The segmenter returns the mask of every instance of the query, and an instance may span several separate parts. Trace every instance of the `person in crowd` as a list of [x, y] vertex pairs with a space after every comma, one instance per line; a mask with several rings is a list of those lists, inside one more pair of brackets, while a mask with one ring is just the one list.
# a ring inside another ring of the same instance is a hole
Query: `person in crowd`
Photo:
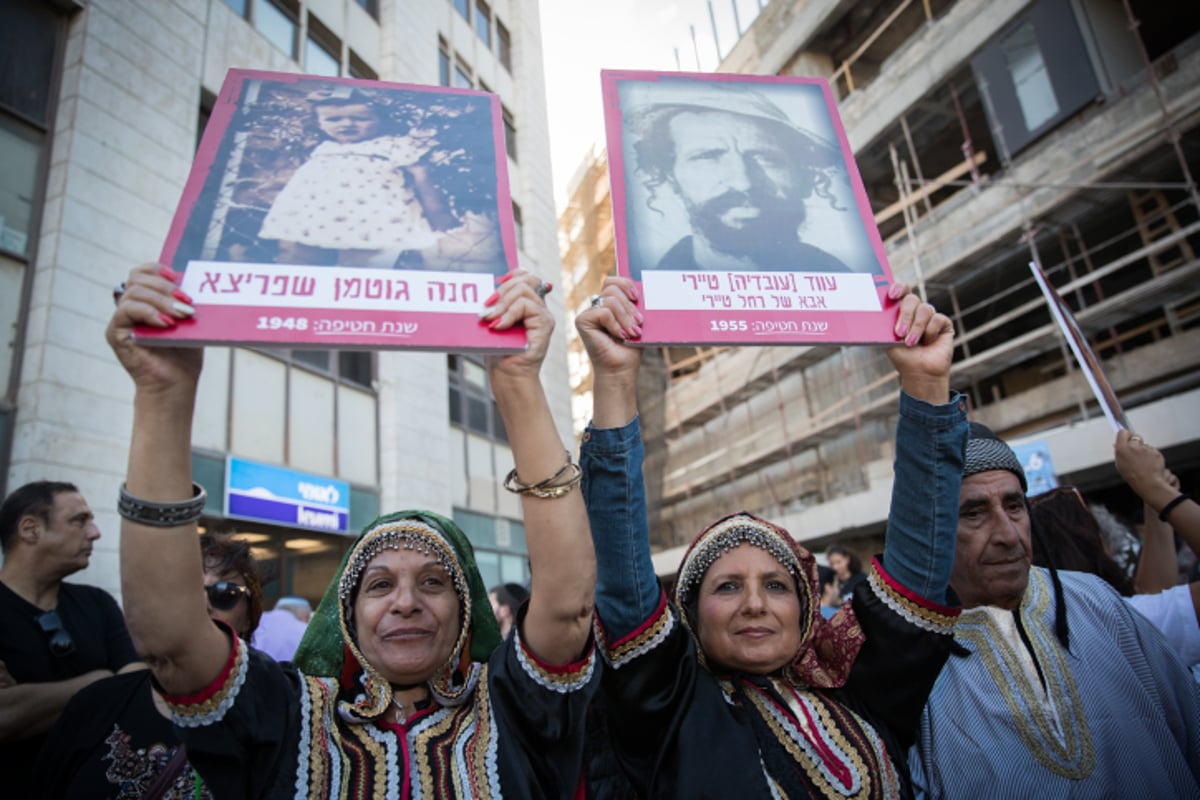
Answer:
[[1177, 480], [1172, 481], [1161, 452], [1150, 446], [1140, 437], [1125, 431], [1120, 431], [1114, 444], [1115, 464], [1121, 475], [1154, 515], [1161, 521], [1170, 525], [1195, 551], [1200, 552], [1200, 506], [1193, 497], [1180, 492]]
[[133, 639], [151, 667], [193, 765], [216, 797], [298, 796], [303, 797], [571, 797], [582, 772], [584, 717], [599, 674], [591, 644], [595, 564], [578, 472], [562, 446], [538, 374], [554, 329], [534, 275], [516, 272], [485, 302], [484, 321], [496, 331], [523, 324], [529, 345], [523, 353], [488, 359], [490, 383], [517, 462], [504, 486], [520, 494], [534, 590], [512, 637], [502, 646], [469, 541], [453, 522], [429, 511], [390, 513], [370, 523], [350, 547], [318, 607], [292, 666], [251, 650], [235, 633], [210, 624], [199, 590], [200, 560], [194, 525], [205, 499], [190, 478], [190, 434], [202, 351], [140, 346], [130, 336], [135, 325], [163, 326], [187, 314], [172, 303], [174, 286], [154, 264], [134, 269], [108, 329], [108, 341], [135, 384], [135, 414], [127, 479], [121, 491], [123, 592]]
[[818, 565], [818, 595], [820, 599], [822, 617], [828, 619], [832, 618], [843, 602], [837, 590], [837, 581], [835, 571], [828, 566]]
[[264, 612], [251, 642], [253, 647], [262, 651], [278, 661], [291, 661], [303, 637], [312, 614], [312, 609], [309, 601], [301, 597], [285, 596], [278, 599], [273, 610]]
[[888, 349], [901, 381], [895, 485], [884, 553], [852, 600], [827, 622], [820, 615], [816, 559], [780, 527], [746, 512], [732, 513], [703, 530], [682, 558], [672, 603], [657, 584], [650, 555], [635, 386], [641, 355], [624, 341], [636, 337], [640, 319], [636, 284], [622, 278], [608, 278], [601, 296], [576, 321], [595, 371], [594, 413], [583, 439], [581, 462], [598, 563], [597, 611], [602, 650], [609, 666], [603, 681], [614, 752], [641, 798], [766, 798], [824, 796], [892, 797], [909, 792], [904, 759], [929, 689], [948, 654], [957, 610], [944, 605], [954, 538], [954, 515], [966, 426], [965, 401], [948, 389], [953, 332], [950, 321], [898, 284], [888, 291], [892, 303], [899, 301], [896, 335], [904, 344]]
[[0, 506], [0, 544], [5, 558], [0, 573], [0, 656], [6, 677], [0, 682], [0, 772], [4, 774], [3, 794], [16, 798], [32, 795], [32, 766], [45, 737], [72, 696], [90, 684], [115, 673], [141, 667], [120, 609], [112, 597], [100, 588], [65, 581], [67, 577], [87, 567], [95, 543], [101, 535], [89, 505], [75, 485], [66, 482], [36, 481], [14, 490]]
[[685, 270], [772, 270], [834, 272], [852, 271], [842, 260], [813, 243], [802, 240], [801, 229], [808, 215], [806, 204], [813, 196], [841, 212], [831, 188], [831, 172], [842, 163], [839, 148], [794, 121], [767, 96], [743, 86], [732, 88], [712, 86], [706, 95], [675, 101], [657, 101], [631, 110], [637, 170], [644, 176], [652, 211], [663, 214], [654, 204], [655, 192], [664, 185], [681, 201], [691, 233], [679, 239], [657, 263], [656, 269]]
[[[1060, 486], [1030, 498], [1031, 530], [1037, 534], [1032, 541], [1032, 562], [1034, 566], [1090, 573], [1100, 577], [1122, 596], [1129, 597], [1135, 594], [1135, 580], [1109, 555], [1100, 525], [1075, 486]], [[1146, 560], [1139, 560], [1138, 568], [1145, 566]]]
[[910, 751], [910, 766], [918, 797], [1200, 797], [1200, 695], [1195, 682], [1156, 629], [1096, 575], [1031, 567], [1032, 531], [1025, 475], [1016, 454], [985, 425], [971, 423], [959, 504], [957, 542], [951, 586], [964, 607], [953, 632], [958, 647], [939, 675], [922, 716], [917, 744]]
[[[1105, 550], [1098, 522], [1074, 487], [1059, 487], [1030, 499], [1033, 561], [1034, 566], [1091, 573], [1098, 576], [1111, 586], [1160, 631], [1184, 664], [1196, 675], [1200, 672], [1200, 584], [1182, 585], [1173, 584], [1176, 559], [1171, 529], [1156, 519], [1147, 518], [1144, 527], [1144, 543], [1137, 567], [1139, 579], [1137, 584], [1117, 565]], [[1145, 575], [1169, 576], [1170, 582], [1156, 583]]]
[[1175, 532], [1195, 552], [1200, 552], [1200, 515], [1189, 517], [1187, 510], [1175, 511], [1186, 503], [1194, 510], [1196, 505], [1187, 494], [1180, 493], [1180, 481], [1166, 466], [1162, 454], [1140, 437], [1122, 430], [1114, 443], [1115, 462], [1122, 477], [1144, 501], [1143, 547], [1138, 566], [1138, 592], [1129, 601], [1159, 628], [1196, 679], [1200, 682], [1200, 580], [1195, 579], [1183, 584], [1178, 583], [1178, 559], [1175, 546]]
[[862, 569], [861, 561], [855, 553], [844, 546], [835, 544], [829, 547], [826, 552], [826, 557], [830, 566], [834, 571], [838, 587], [838, 594], [842, 601], [848, 600], [852, 597], [857, 586], [866, 579]]
[[521, 604], [525, 602], [529, 595], [528, 591], [520, 584], [510, 583], [498, 584], [489, 591], [490, 603], [500, 628], [501, 638], [507, 638], [517, 617]]
[[[74, 696], [47, 738], [34, 771], [34, 782], [42, 797], [60, 800], [121, 800], [132, 797], [154, 800], [161, 798], [212, 798], [212, 794], [188, 761], [186, 752], [172, 726], [168, 708], [147, 669], [98, 680]], [[262, 606], [260, 576], [248, 545], [237, 540], [206, 534], [200, 537], [203, 584], [211, 619], [224, 623], [244, 641], [253, 636]]]

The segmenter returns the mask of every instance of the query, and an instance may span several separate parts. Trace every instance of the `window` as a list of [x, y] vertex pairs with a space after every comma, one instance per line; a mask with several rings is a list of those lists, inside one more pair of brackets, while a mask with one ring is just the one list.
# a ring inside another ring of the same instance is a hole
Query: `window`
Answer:
[[509, 31], [503, 23], [497, 18], [496, 23], [497, 55], [500, 62], [511, 74], [512, 68], [512, 60], [511, 39]]
[[[27, 257], [34, 214], [34, 197], [37, 192], [38, 178], [44, 134], [12, 117], [0, 114], [0, 250], [21, 257]], [[20, 296], [18, 291], [14, 300]]]
[[512, 202], [512, 209], [516, 243], [519, 249], [523, 249], [523, 221], [520, 207], [516, 202]]
[[1059, 109], [1033, 26], [1026, 22], [1004, 41], [1003, 48], [1016, 91], [1017, 99], [1028, 130], [1032, 131], [1054, 116]]
[[984, 106], [992, 129], [1001, 131], [1009, 152], [1014, 156], [1097, 99], [1101, 92], [1099, 79], [1076, 17], [1072, 0], [1035, 0], [1019, 17], [1001, 31], [972, 58], [971, 66], [977, 86], [986, 84], [990, 102]]
[[449, 416], [452, 424], [501, 442], [507, 442], [507, 435], [495, 403], [491, 397], [487, 382], [486, 371], [483, 365], [482, 356], [473, 355], [449, 354], [448, 359], [449, 391]]
[[16, 395], [12, 390], [15, 359], [22, 346], [26, 312], [22, 308], [30, 259], [37, 243], [38, 210], [44, 202], [45, 185], [41, 177], [49, 125], [53, 115], [52, 90], [60, 43], [66, 28], [65, 16], [48, 3], [22, 0], [4, 3], [0, 16], [0, 49], [5, 67], [0, 70], [0, 497], [3, 493], [16, 409], [6, 399]]
[[202, 89], [200, 106], [198, 116], [198, 121], [196, 143], [196, 149], [198, 150], [216, 102], [216, 96], [207, 90]]
[[502, 105], [502, 117], [504, 129], [506, 145], [506, 150], [510, 158], [517, 162], [517, 138], [515, 124], [511, 111]]
[[378, 75], [368, 64], [352, 50], [349, 53], [349, 75], [355, 78], [371, 80], [378, 80]]
[[451, 86], [451, 58], [448, 45], [444, 40], [439, 37], [438, 67], [439, 75], [439, 84], [443, 86]]
[[527, 548], [524, 527], [520, 522], [490, 516], [455, 507], [452, 514], [453, 519], [471, 543], [475, 553], [476, 562], [485, 587], [490, 588], [502, 583], [512, 583], [525, 584], [529, 578]]
[[373, 17], [378, 18], [378, 7], [377, 0], [354, 0], [354, 2], [368, 12]]
[[470, 68], [465, 63], [460, 60], [456, 60], [453, 81], [453, 86], [459, 88], [465, 88], [470, 89], [474, 86]]
[[341, 381], [369, 389], [373, 389], [374, 375], [374, 361], [371, 352], [312, 350], [305, 349], [287, 351], [271, 350], [270, 352], [294, 363], [301, 364]]
[[336, 77], [341, 73], [340, 62], [341, 45], [329, 30], [324, 27], [311, 13], [308, 18], [308, 36], [305, 42], [304, 65], [306, 73], [331, 77]]
[[245, 18], [247, 14], [247, 8], [248, 0], [224, 0], [226, 4], [240, 16]]
[[477, 34], [486, 47], [490, 50], [492, 46], [491, 31], [491, 11], [489, 6], [482, 0], [476, 0], [475, 29]]
[[454, 0], [454, 4], [455, 8], [464, 20], [470, 21], [470, 0]]
[[296, 13], [270, 0], [259, 0], [255, 3], [254, 24], [256, 29], [277, 48], [293, 59], [297, 59], [297, 39], [298, 27]]

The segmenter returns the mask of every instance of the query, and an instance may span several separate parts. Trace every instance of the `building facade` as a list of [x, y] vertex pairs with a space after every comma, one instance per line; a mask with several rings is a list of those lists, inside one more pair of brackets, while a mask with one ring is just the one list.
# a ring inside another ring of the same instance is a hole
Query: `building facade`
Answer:
[[[1134, 519], [1141, 510], [1112, 467], [1113, 434], [1049, 314], [1027, 265], [1039, 261], [1074, 312], [1138, 432], [1164, 452], [1186, 491], [1196, 492], [1200, 457], [1200, 260], [1200, 200], [1195, 177], [1200, 167], [1200, 11], [1134, 0], [880, 0], [773, 0], [722, 57], [720, 72], [823, 76], [830, 80], [894, 273], [954, 319], [957, 343], [953, 385], [969, 397], [973, 417], [1052, 464], [1060, 482], [1078, 484], [1088, 497]], [[897, 382], [881, 350], [868, 348], [777, 347], [665, 353], [669, 383], [663, 408], [658, 537], [660, 546], [680, 545], [720, 514], [744, 508], [778, 521], [814, 548], [842, 539], [866, 555], [880, 550], [890, 492]], [[675, 551], [660, 557], [664, 572], [679, 561]]]
[[[0, 352], [0, 448], [6, 492], [32, 479], [72, 480], [89, 500], [104, 534], [80, 580], [119, 591], [116, 495], [124, 471], [132, 412], [132, 387], [103, 342], [113, 288], [134, 264], [158, 258], [208, 113], [228, 68], [246, 68], [482, 89], [500, 95], [521, 266], [546, 276], [558, 274], [538, 12], [536, 0], [78, 0], [5, 0], [0, 7], [0, 322], [9, 335]], [[519, 505], [500, 485], [513, 460], [486, 381], [482, 358], [469, 354], [208, 348], [194, 428], [193, 472], [210, 496], [202, 528], [231, 532], [251, 542], [268, 576], [267, 595], [298, 594], [317, 601], [355, 531], [382, 511], [425, 507], [455, 518], [475, 543], [486, 581], [525, 581], [527, 568]], [[349, 533], [231, 518], [223, 501], [239, 464], [293, 474], [349, 510]], [[545, 382], [564, 442], [571, 436], [564, 342], [559, 341], [546, 361]], [[561, 318], [562, 298], [550, 294], [550, 305]]]

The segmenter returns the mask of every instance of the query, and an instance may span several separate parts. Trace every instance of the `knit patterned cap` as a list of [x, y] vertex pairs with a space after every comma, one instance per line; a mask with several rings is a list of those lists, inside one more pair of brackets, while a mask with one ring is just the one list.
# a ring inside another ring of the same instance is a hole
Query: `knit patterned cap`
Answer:
[[963, 478], [982, 472], [996, 470], [1006, 470], [1016, 475], [1024, 492], [1028, 491], [1026, 476], [1018, 458], [1013, 450], [985, 425], [972, 421], [969, 426], [963, 474]]

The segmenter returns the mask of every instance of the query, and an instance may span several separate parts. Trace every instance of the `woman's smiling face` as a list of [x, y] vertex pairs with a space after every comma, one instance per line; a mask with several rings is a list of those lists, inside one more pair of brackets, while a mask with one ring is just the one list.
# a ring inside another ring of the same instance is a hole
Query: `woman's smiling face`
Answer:
[[370, 665], [392, 684], [407, 686], [423, 683], [432, 677], [448, 662], [460, 632], [461, 607], [452, 578], [436, 557], [413, 550], [386, 549], [376, 555], [363, 571], [354, 604], [354, 628], [360, 650]]
[[751, 544], [742, 544], [733, 548], [714, 561], [701, 582], [697, 594], [697, 634], [706, 658], [718, 668], [757, 674], [769, 674], [789, 663], [798, 651], [801, 638], [800, 620], [801, 608], [794, 578], [782, 564], [766, 551]]

